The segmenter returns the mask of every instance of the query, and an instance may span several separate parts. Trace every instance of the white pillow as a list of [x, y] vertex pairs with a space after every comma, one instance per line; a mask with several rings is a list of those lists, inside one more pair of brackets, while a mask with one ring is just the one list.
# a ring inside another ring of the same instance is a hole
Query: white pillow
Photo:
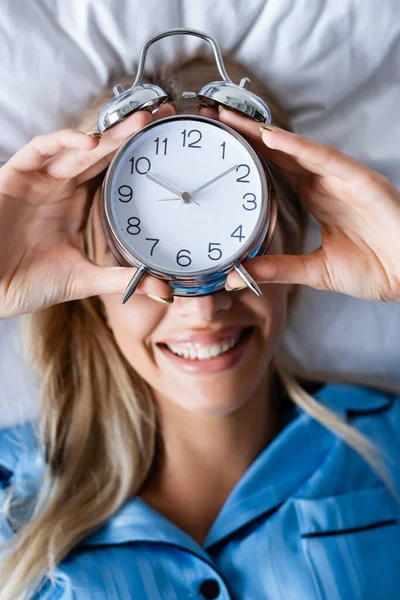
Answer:
[[[321, 2], [306, 0], [204, 0], [197, 2], [182, 0], [157, 1], [121, 0], [116, 4], [105, 0], [37, 0], [31, 3], [20, 0], [3, 0], [0, 27], [1, 78], [0, 99], [1, 126], [0, 161], [4, 162], [20, 147], [38, 133], [54, 130], [69, 124], [92, 96], [104, 86], [111, 70], [123, 68], [131, 71], [138, 58], [141, 46], [148, 36], [171, 27], [192, 27], [208, 33], [269, 83], [291, 115], [296, 130], [320, 141], [330, 143], [386, 175], [400, 188], [399, 150], [400, 128], [399, 110], [400, 88], [399, 83], [400, 4], [398, 0]], [[301, 372], [344, 379], [354, 376], [370, 382], [400, 382], [400, 309], [398, 305], [364, 302], [341, 295], [303, 288], [292, 313], [284, 340], [286, 359]], [[29, 368], [23, 361], [15, 336], [20, 321], [17, 317], [0, 323], [0, 427], [33, 417], [35, 404], [34, 386]], [[155, 56], [170, 60], [178, 49], [195, 50], [201, 43], [199, 39], [174, 37], [155, 44], [149, 54], [150, 66]], [[308, 251], [319, 245], [319, 228], [311, 222], [306, 247]]]

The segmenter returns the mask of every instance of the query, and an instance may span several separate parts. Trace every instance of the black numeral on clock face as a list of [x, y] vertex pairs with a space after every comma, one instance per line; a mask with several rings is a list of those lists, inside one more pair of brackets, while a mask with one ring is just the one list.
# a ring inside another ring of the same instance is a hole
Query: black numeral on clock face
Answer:
[[[160, 147], [160, 139], [158, 136], [154, 141], [156, 145], [156, 155], [160, 154], [159, 153]], [[163, 146], [164, 146], [163, 150], [163, 154], [166, 155], [167, 153], [167, 138], [165, 138], [162, 142]]]
[[226, 143], [227, 142], [223, 142], [221, 145], [222, 149], [222, 159], [225, 159]]
[[216, 261], [220, 260], [222, 256], [222, 252], [220, 248], [217, 247], [221, 245], [220, 243], [209, 243], [208, 252], [208, 257], [212, 260]]
[[151, 238], [146, 238], [147, 241], [155, 242], [154, 243], [151, 248], [150, 255], [151, 257], [153, 254], [154, 249], [159, 242], [159, 239]]
[[127, 185], [121, 185], [118, 189], [119, 199], [121, 202], [126, 203], [130, 201], [131, 201], [133, 195], [133, 191], [131, 187]]
[[233, 231], [235, 232], [232, 232], [231, 237], [237, 238], [241, 243], [242, 239], [245, 239], [245, 237], [243, 234], [243, 227], [244, 226], [240, 225]]
[[202, 138], [202, 133], [198, 130], [194, 129], [189, 131], [188, 133], [186, 129], [181, 132], [183, 137], [183, 147], [187, 146], [186, 145], [186, 143], [191, 137], [192, 141], [191, 142], [187, 144], [189, 148], [201, 148], [201, 145], [198, 145]]
[[131, 235], [137, 235], [141, 232], [140, 226], [141, 220], [137, 217], [130, 217], [127, 222], [128, 222], [127, 232]]
[[150, 160], [146, 157], [140, 157], [135, 161], [135, 157], [132, 157], [129, 162], [131, 163], [131, 174], [133, 174], [135, 170], [138, 174], [144, 175], [149, 171], [151, 170], [151, 164]]
[[237, 182], [245, 183], [249, 183], [251, 182], [247, 179], [245, 178], [249, 175], [250, 171], [250, 167], [246, 164], [241, 164], [237, 166], [236, 171], [239, 172], [239, 170], [245, 171], [243, 175], [237, 178]]
[[[189, 250], [185, 249], [181, 249], [177, 254], [176, 260], [178, 264], [182, 267], [188, 267], [191, 263], [192, 261], [189, 255], [192, 253]], [[188, 254], [183, 254], [186, 253]]]
[[251, 211], [256, 209], [257, 207], [256, 197], [255, 194], [251, 193], [247, 193], [243, 195], [243, 200], [245, 200], [245, 203], [243, 204], [242, 205], [245, 210]]

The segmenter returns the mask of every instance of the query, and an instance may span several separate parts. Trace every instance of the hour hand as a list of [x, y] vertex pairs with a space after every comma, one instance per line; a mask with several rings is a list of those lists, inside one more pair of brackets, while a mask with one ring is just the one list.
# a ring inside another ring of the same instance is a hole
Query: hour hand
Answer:
[[145, 175], [149, 179], [161, 186], [170, 191], [176, 195], [180, 198], [181, 198], [183, 192], [182, 192], [166, 181], [162, 178], [149, 171], [147, 171]]
[[166, 181], [162, 178], [149, 171], [146, 172], [146, 177], [161, 186], [167, 189], [173, 193], [178, 196], [178, 198], [166, 199], [162, 199], [159, 201], [176, 200], [180, 200], [185, 203], [193, 202], [199, 206], [198, 202], [192, 199], [190, 194], [187, 192], [182, 192]]

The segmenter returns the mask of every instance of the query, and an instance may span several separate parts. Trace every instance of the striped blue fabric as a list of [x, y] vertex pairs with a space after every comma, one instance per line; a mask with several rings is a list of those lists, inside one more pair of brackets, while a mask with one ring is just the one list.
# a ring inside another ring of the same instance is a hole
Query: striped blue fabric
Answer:
[[[243, 600], [396, 600], [400, 597], [400, 508], [394, 496], [360, 456], [338, 438], [300, 410], [295, 410], [290, 421], [269, 446], [261, 453], [239, 481], [221, 510], [202, 546], [138, 497], [131, 498], [106, 525], [86, 538], [58, 567], [56, 583], [44, 582], [34, 600], [191, 600], [209, 598]], [[395, 488], [400, 497], [400, 397], [366, 388], [339, 384], [329, 384], [317, 391], [316, 398], [372, 438], [382, 451]], [[32, 489], [27, 481], [31, 475], [37, 483], [43, 464], [34, 443], [34, 427], [29, 426], [0, 432], [0, 483], [5, 491], [11, 480], [23, 495]], [[0, 533], [5, 540], [13, 533], [10, 526], [3, 517]]]

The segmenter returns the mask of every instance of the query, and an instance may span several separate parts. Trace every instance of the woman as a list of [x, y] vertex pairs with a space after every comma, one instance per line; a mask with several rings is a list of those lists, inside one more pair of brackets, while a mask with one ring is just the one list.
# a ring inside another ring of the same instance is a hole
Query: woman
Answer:
[[[398, 503], [400, 410], [395, 395], [357, 386], [329, 384], [309, 394], [274, 358], [286, 320], [288, 304], [297, 283], [332, 290], [371, 300], [400, 301], [400, 194], [387, 179], [339, 152], [288, 132], [285, 117], [269, 91], [253, 76], [252, 90], [267, 99], [278, 127], [264, 128], [230, 111], [203, 111], [242, 132], [265, 158], [273, 162], [300, 196], [280, 192], [278, 225], [269, 255], [248, 261], [248, 270], [263, 287], [262, 299], [242, 288], [235, 273], [229, 274], [226, 291], [199, 298], [172, 297], [169, 284], [147, 276], [125, 307], [119, 302], [133, 270], [117, 266], [102, 233], [98, 209], [102, 177], [116, 149], [135, 131], [153, 119], [174, 114], [173, 106], [162, 107], [154, 116], [140, 112], [96, 138], [74, 129], [39, 136], [14, 155], [0, 171], [0, 316], [28, 313], [33, 354], [42, 376], [42, 402], [40, 423], [3, 432], [0, 444], [0, 471], [5, 507], [0, 599], [33, 598], [181, 599], [188, 598], [375, 600], [397, 598], [400, 581], [400, 536]], [[178, 99], [182, 89], [196, 89], [214, 77], [209, 59], [199, 57], [179, 62], [154, 77]], [[299, 256], [307, 215], [305, 207], [320, 221], [323, 246], [308, 255]], [[110, 94], [108, 90], [93, 101], [78, 127], [92, 129], [95, 116]], [[229, 59], [227, 68], [235, 82], [246, 70]]]

